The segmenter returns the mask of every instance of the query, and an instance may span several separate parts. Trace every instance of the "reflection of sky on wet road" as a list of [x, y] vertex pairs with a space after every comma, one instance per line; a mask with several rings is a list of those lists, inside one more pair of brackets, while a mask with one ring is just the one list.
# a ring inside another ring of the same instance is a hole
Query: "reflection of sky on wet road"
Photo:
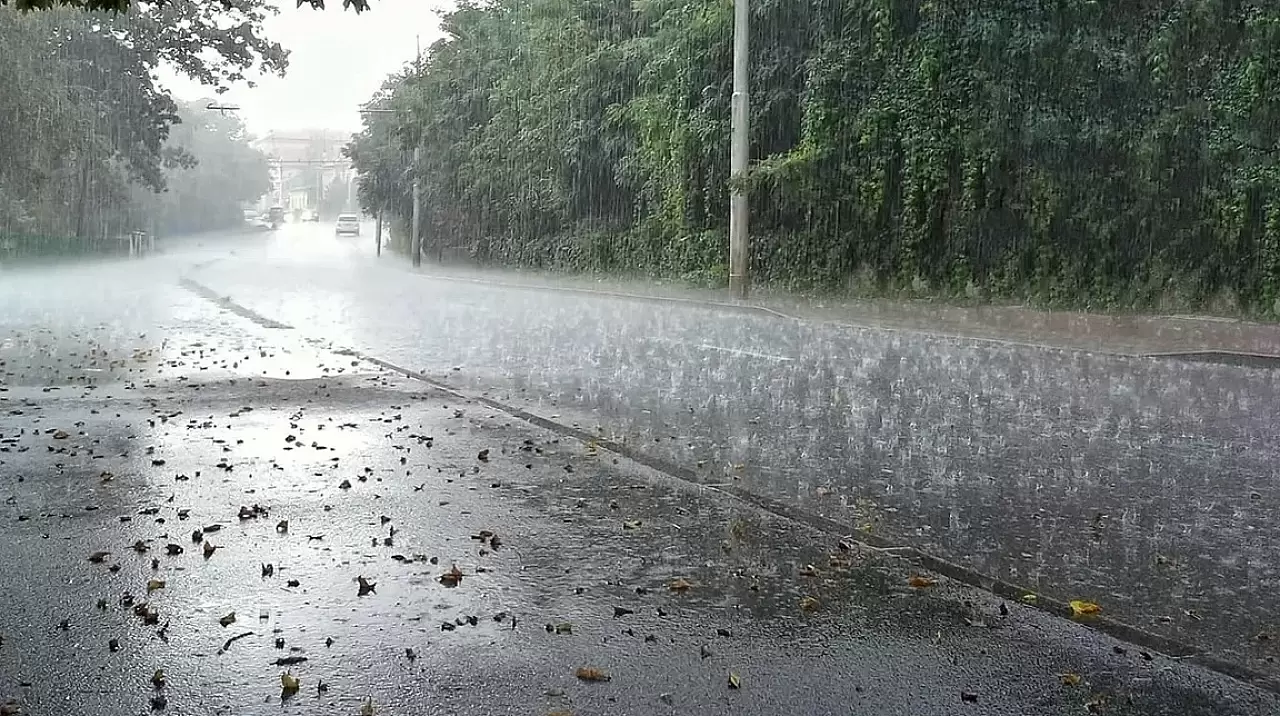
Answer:
[[[1190, 523], [1179, 499], [1194, 500], [1196, 482], [1175, 472], [1162, 494], [1116, 478], [1140, 462], [1260, 471], [1251, 453], [1227, 453], [1222, 446], [1263, 435], [1249, 421], [1195, 427], [1226, 386], [1243, 386], [1254, 405], [1268, 396], [1264, 374], [1125, 362], [994, 348], [705, 312], [430, 282], [369, 264], [341, 240], [301, 233], [238, 241], [197, 276], [216, 289], [300, 330], [282, 330], [217, 307], [177, 283], [179, 267], [210, 257], [208, 249], [136, 263], [24, 274], [0, 287], [8, 330], [0, 344], [0, 478], [4, 491], [0, 570], [23, 578], [0, 581], [0, 698], [18, 697], [31, 713], [125, 714], [146, 711], [154, 669], [165, 668], [170, 712], [279, 713], [279, 657], [299, 656], [303, 691], [285, 707], [293, 714], [355, 713], [370, 694], [382, 713], [517, 713], [531, 702], [581, 713], [653, 713], [655, 695], [666, 689], [676, 707], [699, 713], [824, 713], [853, 703], [864, 713], [951, 713], [962, 689], [983, 693], [972, 713], [1011, 713], [1027, 703], [1073, 713], [1091, 691], [1058, 688], [1058, 673], [1078, 669], [1093, 689], [1135, 694], [1146, 713], [1168, 713], [1168, 703], [1203, 714], [1263, 714], [1274, 701], [1161, 656], [1149, 661], [1069, 622], [1033, 612], [945, 581], [927, 591], [906, 587], [910, 565], [858, 547], [830, 556], [830, 539], [700, 490], [674, 486], [487, 407], [463, 403], [321, 346], [348, 343], [567, 422], [576, 422], [700, 468], [706, 481], [736, 481], [853, 524], [970, 554], [981, 564], [1038, 570], [1046, 581], [1106, 577], [1131, 596], [1117, 565], [1167, 554], [1172, 575], [1205, 576], [1195, 559], [1250, 554], [1263, 542], [1247, 534], [1228, 550], [1213, 541], [1246, 521]], [[619, 676], [608, 686], [578, 684], [572, 669], [589, 662]], [[726, 668], [744, 674], [743, 700], [724, 699]], [[466, 574], [461, 588], [444, 587], [437, 578], [455, 561]], [[1235, 499], [1266, 502], [1266, 486], [1241, 482]], [[1183, 532], [1119, 538], [1179, 519]], [[473, 536], [496, 528], [506, 544], [495, 552]], [[135, 606], [144, 599], [160, 618], [144, 625]], [[821, 598], [820, 613], [798, 611], [807, 594]], [[358, 596], [357, 575], [378, 584], [374, 594]], [[551, 623], [572, 622], [573, 636], [546, 632]], [[677, 576], [695, 584], [687, 595], [668, 588]], [[1122, 599], [1091, 591], [1113, 613]], [[112, 553], [100, 564], [85, 559], [97, 549]], [[1170, 407], [1201, 390], [1182, 413]], [[267, 514], [236, 515], [258, 503]]]
[[239, 257], [207, 266], [192, 275], [250, 308], [313, 335], [356, 346], [383, 358], [605, 433], [703, 470], [711, 481], [732, 480], [860, 528], [905, 538], [985, 571], [1066, 597], [1087, 596], [1138, 625], [1235, 650], [1269, 624], [1246, 616], [1280, 609], [1274, 554], [1280, 553], [1280, 533], [1268, 524], [1275, 501], [1277, 383], [1269, 371], [1030, 348], [745, 315], [676, 305], [647, 304], [425, 279], [374, 262], [359, 248], [340, 261], [327, 249], [303, 259], [265, 248], [261, 258]]

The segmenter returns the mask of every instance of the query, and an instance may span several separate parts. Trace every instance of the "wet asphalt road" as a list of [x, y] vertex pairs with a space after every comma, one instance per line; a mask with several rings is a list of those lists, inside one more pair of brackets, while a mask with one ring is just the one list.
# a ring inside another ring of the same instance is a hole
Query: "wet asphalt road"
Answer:
[[[603, 453], [328, 349], [328, 343], [363, 347], [377, 322], [352, 320], [357, 297], [319, 299], [363, 281], [370, 297], [423, 280], [368, 265], [349, 244], [290, 234], [209, 250], [208, 245], [141, 262], [1, 275], [0, 488], [4, 493], [0, 599], [0, 698], [22, 701], [26, 713], [140, 713], [150, 707], [154, 670], [165, 670], [164, 705], [172, 713], [263, 713], [280, 709], [280, 673], [287, 668], [303, 682], [286, 706], [302, 713], [358, 713], [368, 697], [380, 713], [684, 713], [1081, 714], [1090, 702], [1103, 713], [1274, 714], [1275, 698], [1195, 667], [1113, 641], [1081, 626], [941, 579], [931, 587], [908, 586], [918, 568], [872, 549], [838, 550], [834, 538]], [[548, 358], [533, 335], [551, 341], [564, 326], [530, 319], [544, 298], [522, 292], [491, 304], [451, 286], [432, 308], [473, 318], [487, 308], [502, 323], [463, 326], [453, 317], [432, 328], [433, 357], [410, 364], [549, 415], [666, 448], [673, 430], [656, 412], [646, 425], [621, 402], [594, 413], [592, 406], [644, 379], [657, 355], [622, 345]], [[315, 303], [309, 322], [276, 313], [294, 329], [266, 328], [179, 287], [178, 274], [195, 262], [205, 266], [191, 276], [262, 277], [270, 290]], [[749, 441], [708, 450], [707, 477], [772, 491], [758, 442], [770, 424], [747, 412], [754, 402], [694, 406], [727, 422], [701, 429], [743, 432]], [[612, 377], [613, 387], [565, 391], [529, 356], [502, 352], [484, 358], [474, 346], [520, 345], [581, 379], [585, 363]], [[672, 376], [667, 401], [691, 395], [686, 380], [730, 370], [709, 359]], [[653, 328], [675, 319], [652, 307], [599, 307], [578, 303]], [[622, 336], [636, 329], [576, 319], [567, 305], [558, 315], [578, 335]], [[840, 483], [794, 473], [802, 488], [779, 493], [804, 505], [802, 491]], [[585, 684], [573, 676], [579, 666], [602, 668], [612, 680]], [[454, 562], [465, 576], [453, 589], [438, 581]], [[671, 454], [699, 451], [693, 430]], [[500, 535], [499, 549], [475, 539], [484, 529]], [[236, 512], [257, 503], [267, 512], [241, 520]], [[735, 449], [747, 454], [744, 467], [725, 466]], [[282, 668], [272, 662], [292, 656], [308, 660]], [[359, 597], [360, 575], [378, 586]], [[451, 342], [460, 360], [443, 360]]]
[[518, 405], [544, 417], [588, 428], [699, 472], [708, 484], [732, 483], [850, 526], [923, 548], [981, 572], [1045, 594], [1097, 601], [1114, 617], [1262, 670], [1275, 672], [1280, 536], [1272, 517], [1278, 503], [1276, 415], [1280, 408], [1275, 371], [1074, 351], [860, 328], [701, 308], [507, 288], [414, 276], [394, 257], [373, 260], [368, 240], [341, 243], [315, 227], [293, 227], [188, 274], [220, 294], [307, 335], [332, 341]]

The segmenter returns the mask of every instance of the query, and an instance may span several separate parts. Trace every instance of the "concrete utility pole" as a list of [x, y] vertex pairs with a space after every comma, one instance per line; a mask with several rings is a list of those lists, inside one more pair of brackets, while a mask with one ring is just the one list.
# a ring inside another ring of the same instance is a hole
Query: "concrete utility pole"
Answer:
[[421, 154], [421, 146], [415, 146], [413, 157], [412, 208], [412, 266], [417, 267], [421, 266], [422, 252], [421, 215], [420, 181], [418, 168]]
[[[420, 267], [422, 258], [421, 214], [420, 180], [419, 173], [421, 154], [421, 140], [419, 139], [415, 144], [413, 156], [412, 209], [412, 234], [411, 238], [412, 252], [412, 264], [415, 268]], [[415, 36], [416, 49], [415, 66], [415, 71], [420, 72], [422, 59], [420, 41], [420, 36]]]
[[[731, 178], [740, 181], [747, 172], [750, 154], [749, 133], [749, 54], [750, 0], [735, 0], [734, 32], [733, 85], [731, 113]], [[750, 248], [748, 199], [744, 189], [737, 187], [731, 190], [730, 219], [730, 265], [729, 288], [734, 298], [746, 300], [749, 290], [749, 268]]]

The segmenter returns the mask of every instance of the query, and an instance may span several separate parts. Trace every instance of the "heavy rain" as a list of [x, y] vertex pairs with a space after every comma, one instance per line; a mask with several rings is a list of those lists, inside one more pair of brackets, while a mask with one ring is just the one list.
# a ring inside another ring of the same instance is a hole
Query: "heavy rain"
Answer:
[[1280, 48], [1280, 9], [1263, 2], [916, 2], [912, 0], [331, 0], [0, 0], [0, 668], [0, 715], [39, 714], [1120, 714], [1280, 714], [1280, 529], [1276, 529], [1280, 344], [1280, 106], [1270, 79]]

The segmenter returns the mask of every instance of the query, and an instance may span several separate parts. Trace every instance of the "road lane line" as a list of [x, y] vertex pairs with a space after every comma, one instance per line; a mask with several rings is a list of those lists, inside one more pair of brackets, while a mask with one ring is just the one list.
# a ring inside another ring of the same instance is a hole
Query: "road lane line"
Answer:
[[698, 349], [722, 352], [742, 356], [758, 358], [778, 362], [792, 362], [796, 359], [787, 356], [783, 356], [725, 347], [704, 343], [692, 343], [666, 338], [651, 338], [652, 341], [666, 344]]

